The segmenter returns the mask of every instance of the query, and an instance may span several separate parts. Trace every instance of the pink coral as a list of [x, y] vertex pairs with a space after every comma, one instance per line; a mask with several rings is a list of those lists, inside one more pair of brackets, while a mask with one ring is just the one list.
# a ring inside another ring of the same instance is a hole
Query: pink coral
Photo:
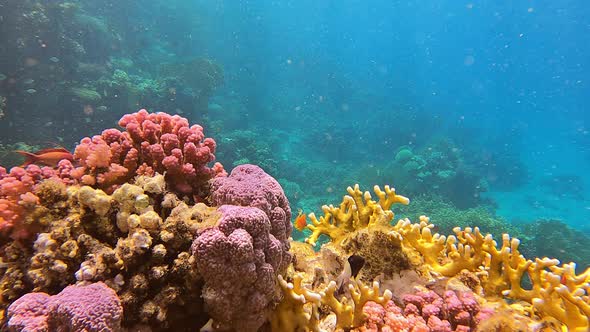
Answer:
[[429, 290], [420, 291], [415, 294], [407, 294], [403, 296], [403, 300], [406, 305], [404, 311], [404, 315], [421, 315], [428, 323], [428, 327], [434, 331], [465, 331], [476, 327], [483, 320], [487, 319], [490, 316], [483, 313], [480, 316], [480, 306], [474, 294], [468, 291], [462, 292], [448, 290], [444, 292], [443, 297], [439, 296], [436, 292]]
[[[36, 165], [30, 165], [25, 168], [17, 167], [12, 168], [8, 174], [4, 168], [0, 167], [0, 235], [9, 236], [14, 239], [23, 239], [28, 238], [36, 232], [36, 224], [26, 223], [24, 219], [27, 212], [35, 208], [40, 199], [33, 192], [36, 185], [43, 180], [51, 178], [62, 181], [59, 176], [62, 172], [67, 175], [65, 168], [72, 163], [65, 161], [65, 163], [60, 162], [60, 166], [55, 170], [49, 167], [40, 167]], [[69, 179], [64, 174], [64, 182], [68, 183]]]
[[12, 303], [8, 309], [8, 324], [7, 322], [8, 331], [29, 331], [33, 332], [48, 331], [47, 317], [49, 310], [48, 303], [51, 297], [45, 293], [30, 293], [23, 296]]
[[363, 307], [363, 312], [365, 316], [365, 320], [364, 325], [360, 330], [370, 332], [368, 331], [374, 332], [372, 331], [378, 332], [380, 328], [384, 325], [385, 308], [379, 304], [373, 301], [368, 301]]
[[291, 210], [287, 199], [281, 186], [274, 178], [263, 171], [259, 166], [246, 164], [234, 168], [228, 177], [220, 177], [216, 178], [212, 181], [210, 197], [213, 205], [218, 206], [227, 204], [231, 205], [250, 206], [258, 208], [264, 212], [269, 218], [271, 226], [270, 232], [274, 237], [280, 241], [283, 246], [284, 255], [281, 266], [279, 268], [280, 274], [286, 269], [290, 261], [290, 256], [288, 252], [290, 245], [288, 240], [291, 235], [292, 230], [291, 217]]
[[407, 317], [403, 317], [402, 310], [391, 300], [386, 303], [385, 308], [386, 312], [384, 318], [384, 324], [388, 327], [393, 331], [401, 331], [405, 329], [409, 329], [412, 326], [410, 321]]
[[285, 248], [281, 244], [270, 232], [271, 224], [267, 215], [259, 208], [224, 205], [217, 209], [222, 215], [216, 227], [205, 229], [198, 234], [192, 246], [197, 268], [205, 282], [202, 294], [209, 315], [219, 324], [228, 329], [244, 331], [256, 331], [266, 320], [268, 314], [278, 300], [276, 279], [279, 267], [285, 264], [282, 257], [287, 257]]
[[493, 316], [494, 315], [496, 311], [492, 308], [488, 307], [482, 307], [475, 317], [475, 321], [476, 325], [477, 325]]
[[214, 177], [227, 175], [221, 163], [215, 163], [211, 168], [207, 165], [215, 160], [214, 154], [216, 146], [214, 139], [204, 137], [203, 128], [197, 125], [189, 126], [187, 119], [163, 113], [148, 113], [145, 109], [138, 112], [123, 116], [119, 124], [127, 130], [122, 132], [116, 129], [107, 129], [100, 135], [83, 138], [75, 149], [74, 156], [77, 167], [67, 160], [60, 161], [56, 169], [31, 165], [25, 168], [15, 167], [8, 173], [5, 169], [0, 167], [0, 235], [21, 239], [29, 238], [38, 231], [33, 225], [28, 225], [23, 221], [27, 211], [35, 207], [38, 200], [33, 193], [35, 186], [43, 180], [53, 178], [68, 184], [78, 183], [97, 187], [109, 192], [140, 174], [152, 175], [156, 172], [164, 174], [171, 188], [184, 194], [191, 194], [196, 200], [201, 200], [208, 195], [208, 180]]
[[82, 139], [75, 151], [74, 158], [81, 166], [72, 174], [83, 183], [95, 185], [109, 192], [139, 174], [152, 174], [156, 172], [164, 174], [172, 189], [185, 194], [191, 194], [200, 200], [207, 195], [207, 181], [214, 177], [227, 175], [220, 163], [215, 163], [211, 168], [207, 165], [215, 160], [216, 143], [213, 139], [204, 137], [203, 128], [197, 125], [189, 126], [188, 120], [177, 115], [171, 115], [164, 113], [149, 113], [143, 109], [135, 113], [124, 115], [118, 124], [125, 129], [123, 132], [116, 129], [107, 129], [100, 135]]
[[446, 320], [441, 320], [439, 317], [435, 316], [429, 316], [428, 319], [427, 325], [430, 329], [431, 331], [440, 332], [452, 332], [453, 330], [450, 323]]
[[390, 300], [383, 307], [382, 305], [372, 301], [368, 301], [363, 307], [363, 312], [365, 316], [365, 320], [364, 325], [355, 330], [363, 332], [373, 332], [384, 331], [399, 332], [403, 331], [414, 332], [428, 332], [433, 331], [427, 325], [422, 317], [413, 315], [405, 315], [402, 310], [394, 302]]
[[30, 331], [34, 332], [47, 331], [120, 331], [123, 311], [121, 303], [115, 291], [101, 282], [83, 286], [68, 286], [58, 294], [53, 296], [43, 293], [31, 293], [23, 296], [11, 304], [7, 311], [8, 331]]

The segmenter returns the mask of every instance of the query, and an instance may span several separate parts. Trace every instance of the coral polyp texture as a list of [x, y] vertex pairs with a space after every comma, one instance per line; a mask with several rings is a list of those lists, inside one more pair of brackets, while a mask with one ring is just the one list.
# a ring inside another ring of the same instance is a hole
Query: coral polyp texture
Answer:
[[291, 214], [287, 198], [278, 182], [256, 165], [243, 165], [235, 168], [228, 177], [213, 179], [211, 199], [214, 205], [220, 205], [217, 210], [221, 216], [216, 226], [202, 231], [197, 234], [192, 247], [195, 258], [197, 270], [204, 280], [203, 297], [207, 310], [219, 328], [246, 331], [255, 331], [262, 326], [270, 313], [280, 299], [280, 293], [277, 281], [277, 275], [285, 273], [291, 261], [288, 242], [291, 232]]
[[217, 163], [210, 167], [209, 163], [215, 160], [216, 142], [211, 138], [205, 138], [202, 127], [198, 125], [189, 126], [187, 119], [174, 115], [163, 113], [149, 113], [143, 109], [138, 112], [123, 116], [118, 125], [126, 130], [122, 132], [116, 129], [107, 129], [100, 135], [84, 138], [76, 148], [74, 158], [82, 165], [73, 170], [73, 176], [83, 184], [97, 186], [102, 189], [112, 191], [113, 186], [117, 186], [128, 181], [138, 174], [152, 175], [156, 172], [165, 174], [167, 181], [173, 189], [185, 194], [191, 194], [203, 197], [206, 193], [202, 188], [211, 177], [226, 175], [221, 163]]
[[227, 205], [248, 206], [255, 207], [263, 211], [269, 219], [271, 228], [270, 232], [273, 237], [281, 243], [283, 251], [283, 256], [278, 267], [279, 271], [282, 273], [290, 262], [289, 246], [289, 238], [292, 231], [291, 214], [291, 210], [288, 199], [279, 183], [272, 177], [264, 172], [260, 167], [253, 165], [242, 165], [233, 169], [231, 173], [228, 177], [217, 177], [211, 181], [211, 203], [216, 206]]
[[520, 242], [505, 233], [499, 241], [475, 227], [455, 228], [453, 235], [438, 235], [428, 217], [422, 216], [414, 223], [407, 219], [393, 221], [395, 204], [409, 204], [409, 199], [398, 194], [393, 187], [374, 187], [374, 193], [365, 192], [357, 185], [349, 188], [340, 205], [323, 205], [321, 214], [309, 213], [306, 242], [292, 241], [291, 207], [280, 184], [257, 165], [240, 165], [227, 175], [222, 166], [214, 163], [215, 141], [203, 136], [203, 129], [181, 117], [143, 111], [124, 116], [119, 123], [125, 130], [107, 129], [101, 135], [83, 139], [74, 152], [74, 163], [62, 159], [55, 168], [32, 166], [0, 169], [0, 323], [3, 331], [434, 331], [590, 331], [590, 269], [577, 273], [575, 263], [563, 264], [552, 258], [526, 259], [519, 251]]
[[23, 296], [11, 304], [8, 310], [8, 329], [12, 331], [119, 331], [121, 327], [121, 319], [124, 312], [116, 292], [101, 282], [93, 284], [67, 287], [58, 294], [51, 296], [45, 293], [30, 293]]

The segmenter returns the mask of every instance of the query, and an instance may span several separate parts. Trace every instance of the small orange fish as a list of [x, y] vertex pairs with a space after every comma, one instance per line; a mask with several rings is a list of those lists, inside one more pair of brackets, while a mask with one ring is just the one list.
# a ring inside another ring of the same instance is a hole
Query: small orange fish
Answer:
[[306, 214], [302, 213], [302, 211], [300, 208], [299, 211], [298, 215], [295, 220], [294, 225], [295, 223], [295, 228], [300, 231], [303, 231], [307, 225], [306, 216]]
[[53, 167], [56, 167], [59, 162], [64, 159], [71, 161], [73, 161], [73, 156], [69, 151], [64, 148], [48, 148], [32, 153], [20, 150], [14, 151], [22, 155], [26, 158], [24, 163], [20, 167], [24, 167], [31, 164], [35, 164]]

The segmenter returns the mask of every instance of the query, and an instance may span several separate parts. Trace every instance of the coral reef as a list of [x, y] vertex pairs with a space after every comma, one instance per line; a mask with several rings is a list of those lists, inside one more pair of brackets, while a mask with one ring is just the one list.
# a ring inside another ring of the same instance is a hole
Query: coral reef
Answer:
[[367, 302], [363, 307], [363, 313], [366, 317], [363, 326], [353, 330], [363, 332], [388, 330], [397, 331], [410, 331], [414, 332], [423, 331], [430, 331], [431, 327], [436, 329], [436, 331], [444, 331], [451, 330], [441, 323], [437, 325], [433, 322], [430, 326], [426, 324], [425, 320], [419, 315], [411, 314], [404, 315], [403, 310], [390, 300], [383, 305], [372, 301]]
[[[105, 17], [90, 16], [81, 2], [56, 1], [44, 2], [26, 0], [7, 4], [3, 8], [3, 13], [9, 13], [0, 23], [0, 28], [3, 32], [6, 47], [0, 48], [0, 57], [5, 60], [0, 65], [0, 72], [6, 79], [0, 82], [0, 95], [8, 97], [10, 101], [4, 110], [7, 121], [0, 126], [4, 131], [14, 125], [24, 128], [36, 127], [34, 131], [27, 130], [21, 133], [10, 130], [17, 135], [5, 137], [10, 141], [37, 139], [42, 140], [57, 136], [70, 138], [74, 130], [69, 127], [71, 123], [82, 125], [85, 114], [81, 111], [89, 101], [95, 106], [100, 94], [95, 90], [91, 99], [72, 100], [72, 93], [69, 88], [87, 87], [84, 83], [88, 78], [78, 73], [76, 69], [80, 63], [104, 64], [108, 57], [109, 52], [116, 53], [121, 45], [121, 36], [110, 29], [110, 24]], [[43, 126], [50, 121], [52, 126]]]
[[[174, 110], [178, 113], [190, 115], [206, 112], [207, 103], [214, 90], [223, 83], [223, 68], [213, 60], [203, 57], [180, 63], [171, 63], [180, 58], [174, 52], [175, 45], [168, 40], [146, 43], [147, 40], [156, 40], [169, 25], [144, 18], [145, 4], [127, 3], [115, 9], [97, 6], [92, 2], [60, 0], [45, 2], [25, 0], [3, 4], [2, 10], [5, 17], [0, 23], [5, 42], [0, 49], [0, 111], [0, 128], [11, 133], [3, 138], [5, 142], [14, 143], [19, 141], [44, 142], [58, 140], [66, 146], [74, 145], [84, 132], [93, 132], [102, 125], [116, 120], [127, 110], [145, 107]], [[186, 22], [198, 21], [199, 11], [187, 11]], [[171, 72], [166, 74], [158, 69], [162, 62], [170, 62]], [[136, 22], [136, 27], [129, 29], [128, 23], [130, 19]], [[179, 15], [173, 8], [166, 8], [171, 15]], [[25, 130], [32, 127], [36, 130]]]
[[184, 63], [172, 63], [161, 65], [158, 71], [160, 76], [165, 77], [178, 79], [182, 83], [191, 88], [195, 96], [196, 107], [201, 112], [206, 111], [208, 100], [214, 89], [220, 86], [224, 83], [224, 76], [222, 67], [216, 62], [206, 58], [196, 58]]
[[486, 179], [481, 178], [473, 165], [474, 161], [466, 157], [463, 151], [450, 139], [439, 138], [418, 149], [414, 149], [408, 146], [402, 146], [398, 148], [392, 161], [388, 166], [392, 173], [396, 175], [397, 183], [401, 183], [408, 193], [415, 195], [428, 193], [442, 196], [460, 208], [475, 207], [480, 200], [480, 194], [487, 190]]
[[[36, 190], [37, 184], [44, 180], [53, 179], [55, 183], [63, 182], [68, 180], [59, 177], [63, 170], [61, 166], [56, 170], [46, 167], [41, 168], [35, 165], [30, 165], [25, 168], [17, 167], [13, 167], [8, 174], [5, 169], [0, 166], [0, 237], [10, 236], [13, 239], [23, 239], [31, 237], [39, 230], [43, 223], [41, 216], [46, 212], [38, 209], [39, 195], [43, 195], [45, 190], [52, 185], [48, 183]], [[55, 197], [47, 197], [51, 202], [55, 199], [59, 200], [60, 196], [56, 194]]]
[[223, 135], [221, 140], [223, 147], [218, 156], [221, 161], [233, 163], [233, 167], [243, 164], [254, 164], [262, 168], [268, 173], [272, 175], [278, 174], [278, 164], [277, 157], [275, 152], [278, 148], [277, 143], [277, 139], [272, 139], [268, 133], [263, 134], [249, 130], [235, 130]]
[[284, 298], [275, 310], [271, 318], [271, 326], [273, 331], [320, 331], [320, 311], [323, 307], [333, 314], [328, 325], [330, 331], [339, 328], [348, 329], [352, 327], [359, 326], [364, 322], [365, 318], [362, 307], [369, 302], [384, 304], [391, 300], [392, 293], [386, 290], [381, 297], [378, 282], [375, 282], [369, 287], [361, 282], [353, 281], [349, 286], [349, 297], [340, 298], [337, 293], [337, 284], [332, 281], [316, 291], [312, 291], [303, 284], [303, 274], [294, 274], [292, 283], [288, 282], [280, 276], [279, 281], [284, 294]]
[[428, 215], [429, 219], [437, 228], [437, 232], [444, 234], [448, 234], [452, 233], [455, 227], [478, 227], [483, 231], [498, 236], [504, 233], [507, 233], [524, 240], [525, 234], [522, 229], [501, 218], [494, 215], [490, 207], [479, 205], [481, 206], [464, 209], [460, 209], [447, 201], [444, 197], [436, 196], [421, 196], [412, 199], [412, 204], [405, 206], [399, 207], [399, 214], [406, 216], [413, 220], [418, 218], [422, 215]]
[[[359, 186], [349, 187], [339, 206], [323, 205], [321, 215], [309, 214], [306, 243], [292, 241], [291, 206], [280, 183], [256, 165], [239, 165], [227, 176], [220, 164], [210, 166], [214, 159], [215, 141], [204, 137], [201, 126], [190, 126], [185, 118], [143, 111], [124, 116], [119, 123], [125, 130], [106, 129], [101, 135], [83, 139], [75, 151], [76, 166], [64, 159], [55, 168], [31, 166], [0, 170], [0, 325], [9, 331], [60, 330], [117, 331], [123, 329], [148, 329], [154, 331], [193, 331], [197, 329], [227, 331], [388, 331], [492, 331], [499, 330], [530, 331], [551, 330], [587, 331], [590, 327], [590, 269], [577, 272], [575, 263], [562, 264], [556, 259], [545, 258], [527, 259], [520, 251], [520, 241], [504, 233], [500, 241], [459, 219], [449, 237], [438, 233], [428, 217], [421, 215], [415, 224], [406, 217], [394, 223], [393, 206], [409, 204], [409, 199], [398, 194], [394, 188], [374, 186], [374, 194], [362, 191]], [[441, 209], [436, 218], [447, 219], [458, 213], [444, 203], [428, 201], [420, 209]], [[479, 210], [469, 210], [466, 215], [496, 230], [498, 222]], [[363, 261], [360, 271], [352, 267], [352, 257]], [[397, 160], [412, 160], [408, 153], [399, 151]], [[549, 233], [552, 223], [540, 223], [546, 228]]]
[[395, 189], [387, 186], [383, 192], [379, 187], [375, 186], [375, 192], [378, 197], [379, 201], [373, 201], [370, 193], [361, 191], [357, 184], [354, 188], [350, 187], [347, 188], [349, 195], [344, 196], [343, 200], [339, 207], [329, 206], [326, 205], [321, 208], [325, 214], [318, 219], [313, 213], [309, 215], [311, 223], [308, 227], [312, 232], [312, 235], [305, 240], [314, 246], [320, 235], [324, 234], [330, 237], [332, 241], [337, 243], [343, 241], [345, 237], [356, 230], [364, 228], [376, 228], [380, 226], [388, 226], [393, 219], [394, 215], [390, 208], [394, 203], [409, 204], [409, 199], [403, 196], [396, 194]]
[[[140, 322], [155, 322], [164, 329], [183, 325], [186, 319], [202, 311], [202, 302], [200, 298], [200, 278], [194, 269], [190, 249], [198, 223], [208, 218], [217, 218], [203, 203], [190, 207], [183, 203], [173, 194], [166, 194], [164, 176], [158, 175], [152, 178], [139, 177], [136, 185], [124, 184], [110, 196], [100, 190], [89, 187], [70, 186], [62, 191], [40, 196], [38, 209], [45, 210], [57, 200], [66, 203], [57, 205], [61, 212], [45, 216], [46, 225], [33, 243], [8, 242], [3, 244], [0, 252], [2, 275], [0, 279], [2, 307], [29, 291], [53, 293], [72, 283], [103, 281], [119, 294], [125, 313], [123, 324], [128, 326]], [[198, 318], [193, 324], [199, 324]]]
[[[140, 323], [156, 324], [165, 329], [188, 327], [185, 320], [197, 313], [207, 312], [213, 320], [254, 330], [263, 324], [280, 298], [276, 275], [285, 272], [291, 260], [289, 246], [291, 209], [279, 183], [255, 165], [244, 165], [236, 168], [229, 177], [219, 177], [211, 183], [211, 199], [219, 209], [200, 203], [190, 207], [165, 188], [173, 185], [161, 175], [139, 176], [132, 183], [123, 183], [110, 195], [99, 189], [79, 185], [69, 176], [73, 169], [61, 170], [68, 164], [63, 162], [57, 170], [32, 166], [26, 169], [16, 168], [4, 176], [5, 197], [12, 199], [11, 212], [19, 212], [24, 221], [37, 215], [37, 224], [23, 223], [22, 229], [29, 231], [24, 238], [37, 238], [32, 242], [3, 241], [0, 253], [2, 275], [2, 307], [29, 291], [54, 293], [70, 284], [103, 281], [118, 293], [125, 312], [123, 323], [127, 327]], [[236, 255], [225, 260], [202, 244], [214, 234], [226, 233], [229, 239], [243, 239], [244, 243], [238, 245]], [[235, 268], [235, 298], [214, 296], [216, 290], [225, 294], [228, 278], [218, 278]], [[100, 156], [96, 147], [85, 160], [106, 167], [97, 160]], [[34, 204], [17, 211], [25, 199], [24, 195], [30, 196]], [[193, 320], [192, 326], [203, 326], [208, 316], [200, 315], [205, 321]], [[229, 320], [223, 319], [228, 313], [226, 308], [233, 308], [235, 315]], [[250, 258], [249, 263], [237, 264], [236, 257]], [[248, 310], [238, 303], [236, 298], [242, 298]], [[250, 253], [244, 251], [248, 242], [251, 247]], [[223, 273], [214, 272], [221, 267]]]
[[472, 291], [457, 292], [452, 290], [445, 291], [442, 297], [432, 290], [424, 290], [413, 294], [406, 294], [402, 297], [405, 304], [404, 310], [404, 314], [408, 316], [415, 316], [423, 318], [427, 326], [434, 330], [457, 331], [469, 331], [476, 327], [479, 323], [489, 318], [494, 310], [481, 310], [480, 305]]
[[[533, 223], [522, 225], [522, 232], [528, 236], [519, 238], [522, 242], [522, 251], [527, 253], [531, 257], [553, 257], [558, 259], [563, 262], [576, 262], [580, 267], [590, 266], [590, 249], [586, 244], [590, 242], [588, 235], [561, 221], [555, 220], [538, 220]], [[556, 232], [557, 228], [561, 231]], [[550, 246], [546, 245], [551, 242]]]

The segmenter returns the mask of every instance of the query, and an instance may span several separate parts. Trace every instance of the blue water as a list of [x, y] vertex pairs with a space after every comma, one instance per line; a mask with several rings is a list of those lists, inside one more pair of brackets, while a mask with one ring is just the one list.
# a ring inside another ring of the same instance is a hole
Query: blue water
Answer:
[[[73, 1], [75, 9], [66, 9], [64, 1], [38, 1], [44, 12], [34, 8], [35, 1], [0, 3], [7, 46], [0, 46], [0, 73], [7, 77], [0, 81], [0, 96], [8, 99], [0, 125], [0, 142], [6, 146], [22, 142], [39, 147], [55, 142], [72, 149], [80, 138], [114, 126], [121, 115], [141, 108], [177, 113], [203, 125], [219, 144], [218, 158], [229, 168], [244, 162], [257, 163], [282, 183], [295, 210], [318, 211], [321, 204], [338, 203], [347, 186], [359, 182], [367, 189], [376, 184], [391, 184], [408, 197], [441, 196], [460, 210], [484, 206], [494, 216], [514, 225], [527, 224], [543, 219], [560, 220], [576, 230], [590, 234], [590, 141], [589, 106], [590, 86], [590, 5], [582, 1], [436, 1], [308, 1]], [[223, 85], [207, 86], [190, 79], [207, 80], [210, 76], [198, 74], [182, 75], [194, 59], [208, 59], [223, 68]], [[100, 95], [100, 101], [72, 97], [71, 87], [91, 89]], [[399, 151], [411, 150], [413, 165], [396, 160]], [[113, 78], [116, 70], [129, 76], [125, 84]], [[162, 69], [163, 64], [174, 67], [170, 73]], [[44, 15], [51, 24], [40, 23]]]
[[[527, 171], [525, 183], [505, 190], [494, 187], [494, 174], [490, 179], [488, 196], [498, 203], [497, 213], [508, 219], [527, 221], [543, 218], [558, 218], [578, 228], [587, 228], [590, 222], [589, 180], [590, 144], [588, 107], [590, 62], [589, 6], [581, 1], [528, 1], [516, 3], [500, 3], [493, 1], [444, 1], [432, 4], [416, 1], [307, 1], [240, 2], [220, 1], [206, 8], [212, 36], [207, 52], [224, 63], [231, 76], [227, 89], [254, 99], [251, 112], [266, 112], [274, 128], [279, 127], [293, 135], [304, 136], [308, 130], [325, 130], [330, 125], [345, 128], [349, 156], [338, 162], [373, 163], [390, 157], [393, 146], [424, 141], [437, 134], [453, 137], [466, 149], [470, 147], [494, 155], [507, 154], [519, 161]], [[398, 137], [397, 132], [406, 132], [396, 120], [396, 113], [413, 113], [436, 123], [412, 123], [411, 132], [418, 137]], [[298, 153], [320, 159], [305, 147], [298, 147]]]

